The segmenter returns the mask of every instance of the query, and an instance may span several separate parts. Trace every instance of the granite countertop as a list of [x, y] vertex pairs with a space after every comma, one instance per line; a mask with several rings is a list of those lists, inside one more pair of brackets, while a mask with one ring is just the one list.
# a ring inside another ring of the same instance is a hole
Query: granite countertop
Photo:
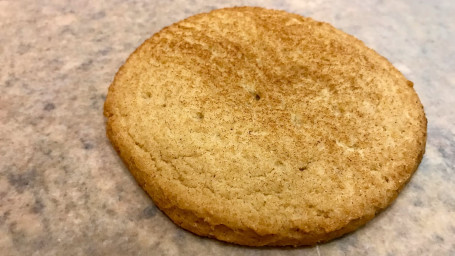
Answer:
[[[283, 1], [214, 1], [210, 3], [200, 0], [150, 1], [58, 1], [4, 1], [0, 1], [0, 254], [5, 255], [321, 255], [455, 255], [455, 83], [455, 1], [362, 1], [289, 0]], [[177, 227], [155, 207], [151, 200], [137, 185], [105, 136], [105, 121], [102, 110], [108, 87], [118, 69], [131, 52], [147, 38], [164, 27], [193, 14], [232, 5], [253, 5], [286, 10], [327, 22], [357, 37], [386, 57], [412, 81], [424, 105], [428, 120], [428, 141], [425, 156], [417, 172], [393, 205], [361, 229], [340, 239], [313, 247], [291, 248], [251, 248], [232, 245], [196, 236]]]

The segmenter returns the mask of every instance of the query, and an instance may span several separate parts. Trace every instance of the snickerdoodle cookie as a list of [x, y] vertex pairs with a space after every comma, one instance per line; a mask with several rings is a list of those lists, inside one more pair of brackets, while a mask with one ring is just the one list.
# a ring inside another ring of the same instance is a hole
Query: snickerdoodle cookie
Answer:
[[107, 118], [107, 133], [114, 146], [140, 185], [146, 190], [158, 207], [178, 225], [197, 234], [239, 244], [255, 246], [270, 245], [309, 245], [335, 238], [358, 228], [391, 203], [419, 165], [424, 152], [426, 137], [426, 118], [420, 101], [410, 82], [384, 58], [355, 38], [325, 23], [282, 11], [248, 7], [219, 9], [194, 16], [165, 28], [144, 42], [128, 59], [117, 73], [107, 96], [104, 113]]

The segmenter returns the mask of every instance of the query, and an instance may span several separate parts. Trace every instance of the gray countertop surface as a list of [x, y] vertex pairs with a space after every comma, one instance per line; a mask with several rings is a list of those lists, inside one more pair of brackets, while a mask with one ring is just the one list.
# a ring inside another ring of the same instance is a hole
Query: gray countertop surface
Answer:
[[[325, 255], [455, 255], [455, 1], [326, 1], [322, 0], [250, 1], [144, 1], [0, 1], [0, 255]], [[165, 26], [197, 13], [234, 5], [252, 5], [285, 10], [331, 23], [336, 27], [357, 37], [391, 61], [408, 79], [412, 80], [424, 106], [428, 120], [428, 139], [425, 156], [417, 172], [392, 206], [358, 231], [328, 243], [312, 247], [290, 248], [252, 248], [232, 245], [196, 236], [175, 226], [153, 203], [135, 182], [105, 136], [105, 123], [102, 110], [108, 87], [116, 72], [131, 52], [145, 40]]]

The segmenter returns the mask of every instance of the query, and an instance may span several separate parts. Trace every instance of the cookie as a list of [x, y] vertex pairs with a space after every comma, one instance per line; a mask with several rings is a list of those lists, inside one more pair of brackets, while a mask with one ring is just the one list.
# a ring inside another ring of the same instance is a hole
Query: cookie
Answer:
[[236, 7], [200, 14], [168, 26], [144, 42], [121, 67], [109, 89], [103, 112], [107, 119], [107, 135], [139, 184], [151, 197], [157, 206], [176, 224], [196, 234], [242, 245], [257, 246], [311, 245], [332, 239], [359, 228], [392, 202], [417, 168], [424, 153], [426, 138], [426, 120], [423, 107], [411, 83], [384, 58], [357, 39], [325, 23], [282, 11], [248, 7]]

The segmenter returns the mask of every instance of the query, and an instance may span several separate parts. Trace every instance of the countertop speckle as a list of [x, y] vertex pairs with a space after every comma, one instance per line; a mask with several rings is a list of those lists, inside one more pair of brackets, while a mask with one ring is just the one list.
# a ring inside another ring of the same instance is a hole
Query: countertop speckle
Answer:
[[[455, 1], [381, 1], [286, 0], [282, 1], [205, 1], [199, 0], [149, 1], [30, 1], [0, 1], [0, 251], [2, 255], [319, 255], [455, 255], [455, 94]], [[252, 5], [285, 10], [327, 22], [357, 37], [386, 57], [412, 81], [424, 105], [428, 120], [428, 141], [425, 156], [417, 172], [393, 205], [360, 230], [334, 241], [313, 247], [289, 248], [251, 248], [232, 245], [196, 236], [177, 227], [155, 207], [150, 199], [137, 185], [105, 136], [105, 121], [102, 110], [108, 87], [116, 72], [131, 52], [145, 40], [165, 26], [197, 13], [234, 5]]]

